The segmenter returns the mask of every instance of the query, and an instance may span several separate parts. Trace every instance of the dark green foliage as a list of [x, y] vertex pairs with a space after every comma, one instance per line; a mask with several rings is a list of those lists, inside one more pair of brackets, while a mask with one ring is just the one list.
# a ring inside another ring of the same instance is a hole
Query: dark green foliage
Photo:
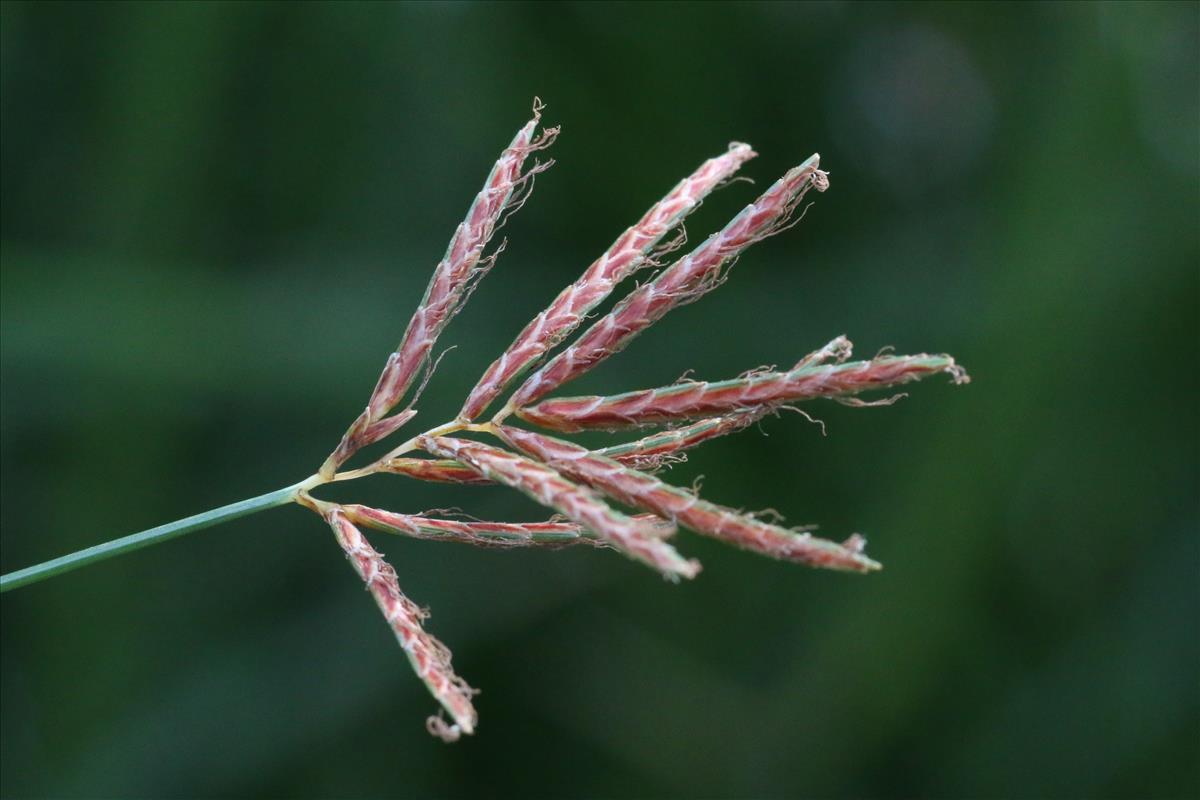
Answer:
[[[830, 435], [788, 419], [708, 444], [670, 477], [681, 485], [704, 473], [706, 497], [866, 534], [886, 570], [867, 579], [804, 571], [692, 539], [705, 579], [685, 587], [659, 584], [640, 567], [589, 549], [512, 554], [377, 537], [411, 595], [434, 608], [437, 635], [455, 645], [455, 666], [486, 684], [478, 735], [447, 749], [416, 725], [430, 705], [325, 529], [299, 508], [259, 515], [3, 596], [0, 791], [5, 797], [339, 796], [1183, 797], [1200, 793], [1195, 743], [1200, 736], [1198, 357], [1198, 7], [1194, 4], [1019, 5], [3, 4], [0, 22], [0, 222], [1, 572], [298, 480], [322, 460], [364, 398], [495, 152], [540, 94], [564, 130], [532, 202], [503, 230], [513, 244], [443, 341], [455, 345], [421, 404], [431, 423], [449, 416], [496, 352], [642, 210], [704, 157], [738, 138], [764, 154], [744, 170], [762, 185], [815, 150], [834, 183], [797, 230], [759, 245], [722, 290], [670, 316], [569, 393], [610, 392], [668, 383], [689, 367], [719, 377], [757, 363], [782, 365], [841, 332], [862, 352], [946, 350], [970, 367], [974, 384], [874, 411], [820, 407]], [[539, 518], [540, 510], [497, 488], [436, 486], [383, 477], [356, 485], [353, 500], [409, 510], [460, 504], [484, 519]], [[689, 225], [694, 241], [727, 220], [752, 191], [713, 195]]]

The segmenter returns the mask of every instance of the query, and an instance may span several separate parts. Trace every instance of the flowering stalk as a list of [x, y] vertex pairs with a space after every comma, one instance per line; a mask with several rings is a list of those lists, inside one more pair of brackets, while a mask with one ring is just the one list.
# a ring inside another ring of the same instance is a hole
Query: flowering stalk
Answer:
[[636, 224], [625, 231], [583, 274], [576, 282], [564, 289], [552, 303], [524, 328], [507, 350], [490, 365], [471, 392], [459, 415], [464, 420], [474, 419], [498, 396], [511, 381], [574, 330], [589, 312], [605, 299], [620, 282], [647, 264], [652, 249], [692, 211], [696, 208], [709, 193], [736, 172], [742, 164], [756, 155], [749, 145], [734, 142], [726, 154], [706, 161], [690, 176], [682, 181], [664, 198], [650, 209]]
[[654, 525], [631, 518], [611, 508], [595, 493], [570, 481], [550, 467], [498, 448], [454, 438], [421, 436], [418, 441], [419, 447], [434, 455], [460, 461], [494, 481], [519, 490], [537, 502], [559, 512], [572, 521], [596, 533], [628, 556], [644, 563], [672, 579], [695, 577], [700, 568], [698, 561], [684, 559], [663, 537], [674, 532], [671, 526]]
[[528, 378], [497, 417], [497, 422], [514, 408], [528, 405], [567, 382], [581, 375], [608, 357], [620, 351], [638, 334], [676, 307], [694, 300], [719, 285], [722, 270], [753, 244], [787, 227], [795, 209], [811, 186], [822, 192], [829, 186], [826, 174], [818, 169], [819, 156], [815, 154], [801, 165], [792, 169], [716, 234], [711, 236], [691, 253], [673, 264], [654, 279], [631, 292], [614, 310], [597, 322], [577, 341]]
[[787, 372], [763, 372], [736, 379], [714, 382], [687, 381], [668, 386], [608, 396], [584, 396], [552, 399], [517, 411], [519, 417], [541, 427], [566, 432], [597, 428], [612, 429], [729, 413], [744, 409], [770, 409], [787, 403], [822, 398], [843, 398], [870, 390], [900, 385], [943, 372], [951, 375], [955, 383], [966, 383], [970, 379], [949, 355], [920, 355], [911, 356], [880, 356], [872, 360], [838, 364], [805, 365]]
[[[394, 414], [421, 374], [431, 375], [430, 357], [438, 336], [468, 297], [503, 245], [483, 255], [498, 226], [525, 200], [535, 175], [550, 164], [524, 165], [531, 153], [552, 143], [557, 127], [535, 134], [542, 106], [535, 100], [534, 115], [504, 150], [455, 233], [396, 351], [389, 358], [366, 406], [316, 473], [295, 485], [100, 545], [0, 577], [0, 592], [273, 506], [295, 502], [321, 515], [379, 606], [415, 671], [452, 720], [430, 717], [428, 730], [449, 741], [476, 729], [471, 689], [451, 668], [449, 651], [421, 627], [426, 614], [402, 594], [394, 571], [364, 538], [358, 525], [408, 537], [491, 546], [550, 546], [583, 543], [614, 548], [673, 579], [694, 577], [701, 568], [666, 541], [680, 525], [747, 550], [819, 567], [866, 573], [880, 566], [862, 553], [864, 541], [858, 534], [838, 545], [699, 498], [694, 492], [667, 484], [648, 472], [683, 457], [685, 451], [713, 438], [737, 431], [789, 403], [823, 396], [858, 405], [857, 392], [905, 383], [941, 371], [964, 383], [967, 376], [949, 356], [883, 356], [849, 364], [850, 343], [842, 336], [807, 356], [786, 372], [759, 371], [716, 383], [688, 381], [673, 386], [615, 395], [542, 400], [547, 394], [626, 346], [636, 335], [678, 305], [694, 300], [720, 283], [724, 272], [751, 244], [788, 226], [807, 191], [829, 187], [816, 155], [789, 172], [713, 236], [627, 295], [616, 307], [526, 379], [490, 423], [472, 423], [520, 375], [567, 338], [620, 281], [684, 244], [681, 223], [703, 198], [754, 155], [748, 145], [734, 144], [725, 154], [705, 162], [637, 222], [521, 332], [478, 381], [455, 418], [404, 441], [364, 468], [337, 471], [359, 449], [393, 434], [415, 416], [414, 399]], [[457, 484], [496, 483], [519, 490], [567, 518], [528, 523], [447, 519], [318, 500], [311, 493], [325, 484], [379, 473]], [[512, 414], [555, 431], [663, 423], [669, 428], [634, 441], [591, 451], [577, 445], [500, 423]], [[454, 436], [460, 432], [492, 436], [512, 450]], [[614, 509], [604, 497], [649, 513], [630, 515]], [[433, 458], [414, 457], [422, 449]]]
[[867, 572], [879, 569], [881, 565], [861, 553], [865, 541], [857, 535], [840, 544], [783, 528], [731, 509], [699, 499], [694, 492], [667, 484], [655, 476], [626, 467], [614, 460], [600, 456], [572, 443], [508, 426], [499, 426], [497, 433], [505, 442], [568, 476], [603, 492], [619, 502], [646, 510], [672, 520], [694, 531], [770, 557], [843, 571]]
[[483, 251], [508, 212], [516, 209], [523, 203], [535, 175], [551, 167], [552, 160], [522, 172], [525, 160], [531, 153], [549, 146], [557, 136], [559, 128], [546, 129], [537, 139], [534, 135], [543, 105], [535, 99], [533, 118], [524, 125], [493, 167], [483, 188], [473, 201], [463, 222], [458, 226], [442, 259], [437, 266], [424, 295], [409, 323], [399, 347], [388, 359], [364, 410], [351, 426], [318, 472], [327, 479], [358, 449], [380, 439], [403, 424], [407, 418], [389, 427], [380, 427], [379, 421], [403, 399], [422, 366], [426, 363], [439, 335], [467, 299], [473, 287], [490, 269], [499, 250], [486, 260]]
[[371, 593], [415, 671], [434, 697], [451, 716], [455, 724], [446, 726], [433, 717], [427, 725], [449, 742], [457, 739], [461, 733], [472, 734], [478, 719], [471, 700], [474, 690], [453, 672], [449, 649], [422, 628], [422, 622], [429, 615], [413, 603], [400, 590], [395, 571], [370, 545], [341, 509], [334, 506], [325, 516], [346, 556]]

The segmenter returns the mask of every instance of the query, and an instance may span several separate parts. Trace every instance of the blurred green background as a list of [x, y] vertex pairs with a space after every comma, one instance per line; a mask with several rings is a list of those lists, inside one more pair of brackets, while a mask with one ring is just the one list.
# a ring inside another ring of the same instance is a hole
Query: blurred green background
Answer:
[[[833, 183], [797, 228], [750, 251], [721, 290], [674, 314], [570, 391], [620, 391], [671, 381], [686, 369], [716, 379], [762, 364], [785, 364], [843, 332], [868, 356], [880, 348], [954, 353], [975, 377], [964, 389], [933, 379], [891, 409], [812, 406], [830, 435], [792, 415], [705, 448], [670, 476], [684, 484], [703, 474], [709, 499], [820, 524], [832, 537], [862, 530], [887, 569], [871, 577], [824, 574], [743, 554], [688, 535], [681, 545], [706, 565], [698, 581], [677, 587], [602, 551], [493, 552], [374, 536], [480, 696], [479, 734], [452, 747], [428, 738], [421, 723], [434, 707], [326, 530], [310, 513], [283, 507], [3, 596], [1, 787], [4, 797], [1193, 797], [1200, 793], [1200, 604], [1198, 368], [1200, 5], [1182, 4], [84, 4], [2, 5], [2, 570], [9, 570], [298, 480], [318, 465], [363, 403], [458, 219], [538, 94], [564, 130], [530, 203], [504, 229], [511, 245], [442, 342], [454, 345], [421, 404], [429, 425], [449, 417], [483, 368], [531, 316], [673, 183], [736, 138], [762, 153], [744, 172], [763, 186], [816, 150]], [[537, 519], [542, 511], [504, 489], [442, 489], [395, 478], [338, 487], [324, 494], [409, 511], [456, 504], [486, 518]], [[744, 183], [717, 193], [688, 225], [696, 242], [755, 195]]]

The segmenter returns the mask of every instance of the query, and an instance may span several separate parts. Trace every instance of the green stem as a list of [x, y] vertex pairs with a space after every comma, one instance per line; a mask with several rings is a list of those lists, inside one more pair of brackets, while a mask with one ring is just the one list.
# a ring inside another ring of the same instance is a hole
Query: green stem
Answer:
[[305, 483], [301, 483], [252, 498], [237, 502], [104, 543], [11, 573], [0, 576], [0, 593], [77, 569], [91, 563], [104, 560], [257, 512], [292, 502]]

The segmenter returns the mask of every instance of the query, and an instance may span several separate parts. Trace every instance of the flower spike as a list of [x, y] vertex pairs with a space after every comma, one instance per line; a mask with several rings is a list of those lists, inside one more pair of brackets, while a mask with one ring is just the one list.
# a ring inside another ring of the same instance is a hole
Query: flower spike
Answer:
[[328, 479], [358, 449], [379, 439], [391, 431], [372, 437], [380, 420], [403, 399], [429, 357], [440, 334], [465, 302], [474, 286], [491, 267], [500, 249], [487, 258], [483, 258], [483, 251], [507, 214], [520, 207], [532, 186], [534, 176], [550, 167], [553, 161], [538, 164], [524, 172], [522, 167], [529, 155], [551, 145], [559, 132], [557, 127], [544, 130], [540, 136], [534, 136], [544, 106], [535, 98], [533, 117], [520, 130], [493, 167], [483, 188], [473, 201], [464, 220], [458, 226], [442, 259], [437, 266], [424, 295], [408, 325], [398, 349], [390, 355], [364, 410], [323, 465], [319, 473]]
[[969, 376], [949, 355], [920, 355], [911, 356], [880, 356], [872, 360], [837, 364], [812, 364], [805, 360], [801, 366], [788, 372], [763, 372], [736, 379], [716, 382], [688, 381], [668, 386], [609, 396], [587, 396], [551, 399], [516, 412], [525, 421], [553, 430], [571, 432], [587, 429], [611, 429], [686, 420], [749, 409], [769, 410], [788, 403], [821, 398], [845, 399], [865, 391], [901, 385], [939, 373], [948, 373], [956, 384], [969, 382]]
[[[453, 519], [435, 518], [423, 515], [405, 515], [360, 505], [342, 505], [342, 510], [353, 523], [378, 530], [416, 539], [457, 542], [485, 547], [505, 548], [539, 546], [557, 547], [578, 544], [584, 544], [596, 547], [611, 547], [599, 535], [572, 522], [556, 521], [517, 523], [483, 521], [471, 519]], [[653, 515], [638, 515], [632, 519], [662, 529], [664, 536], [670, 534], [670, 523]]]
[[422, 621], [429, 615], [404, 595], [400, 589], [395, 571], [370, 544], [342, 510], [334, 505], [325, 512], [325, 517], [342, 549], [374, 598], [415, 671], [435, 698], [454, 720], [453, 725], [447, 726], [443, 723], [438, 729], [446, 741], [454, 741], [461, 734], [473, 734], [477, 721], [477, 715], [471, 700], [474, 690], [453, 672], [449, 649], [422, 628]]

